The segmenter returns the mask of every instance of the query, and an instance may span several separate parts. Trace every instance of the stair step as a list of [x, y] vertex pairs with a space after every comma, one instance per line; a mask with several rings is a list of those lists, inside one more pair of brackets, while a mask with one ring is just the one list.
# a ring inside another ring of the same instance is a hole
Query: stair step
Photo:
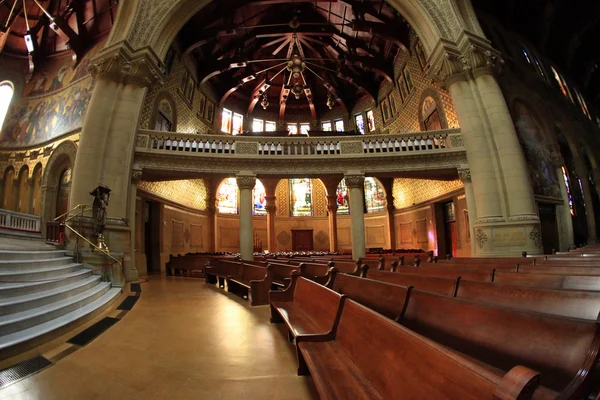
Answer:
[[121, 288], [111, 288], [102, 295], [93, 301], [86, 304], [82, 307], [78, 308], [59, 317], [29, 328], [2, 336], [0, 336], [0, 350], [25, 342], [53, 331], [78, 320], [108, 304], [112, 300], [121, 293]]
[[85, 278], [91, 276], [92, 270], [83, 268], [62, 275], [56, 276], [53, 279], [39, 282], [34, 281], [30, 282], [22, 282], [12, 283], [0, 282], [0, 299], [5, 299], [10, 297], [19, 296], [42, 291], [45, 291], [67, 285]]
[[4, 250], [0, 250], [0, 261], [5, 260], [27, 260], [44, 259], [48, 259], [58, 257], [63, 257], [67, 254], [65, 250], [36, 251], [20, 251]]
[[0, 336], [7, 335], [36, 326], [61, 316], [82, 307], [100, 297], [111, 288], [110, 282], [101, 282], [91, 288], [81, 293], [80, 293], [62, 300], [20, 312], [0, 317]]
[[44, 291], [21, 295], [4, 299], [0, 299], [0, 317], [6, 315], [21, 312], [33, 308], [38, 307], [70, 297], [87, 290], [100, 283], [101, 279], [100, 275], [92, 275], [76, 281], [72, 283], [54, 288]]
[[52, 279], [64, 274], [83, 268], [83, 264], [74, 263], [44, 268], [17, 270], [8, 270], [4, 269], [0, 270], [0, 283], [20, 283], [18, 281], [28, 281]]
[[60, 257], [44, 259], [24, 260], [0, 260], [0, 272], [6, 269], [15, 270], [24, 270], [32, 268], [34, 269], [44, 267], [58, 266], [73, 263], [73, 257]]

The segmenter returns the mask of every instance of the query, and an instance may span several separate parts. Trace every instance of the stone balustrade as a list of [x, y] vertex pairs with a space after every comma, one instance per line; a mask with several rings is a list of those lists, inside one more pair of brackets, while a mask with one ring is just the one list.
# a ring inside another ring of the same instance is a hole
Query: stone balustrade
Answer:
[[41, 218], [38, 216], [20, 213], [8, 210], [0, 209], [0, 228], [9, 229], [27, 232], [41, 232]]
[[215, 135], [203, 135], [143, 130], [138, 131], [136, 146], [136, 151], [147, 153], [175, 153], [201, 156], [206, 155], [239, 158], [270, 157], [287, 159], [291, 158], [356, 157], [366, 157], [376, 154], [380, 155], [384, 153], [396, 155], [422, 153], [432, 153], [448, 151], [464, 151], [460, 129], [396, 134], [385, 134], [339, 137], [258, 137]]

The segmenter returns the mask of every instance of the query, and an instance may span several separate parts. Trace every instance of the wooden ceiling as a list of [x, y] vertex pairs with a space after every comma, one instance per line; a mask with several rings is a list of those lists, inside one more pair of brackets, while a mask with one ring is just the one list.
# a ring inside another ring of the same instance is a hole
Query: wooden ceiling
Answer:
[[[201, 82], [210, 82], [217, 91], [222, 104], [228, 98], [246, 102], [250, 114], [265, 92], [270, 103], [268, 111], [278, 112], [282, 119], [286, 109], [310, 108], [313, 115], [327, 108], [327, 100], [330, 96], [336, 105], [350, 110], [359, 98], [368, 95], [376, 99], [379, 86], [384, 80], [393, 81], [393, 63], [399, 49], [408, 47], [410, 27], [396, 11], [383, 0], [361, 2], [357, 0], [307, 1], [277, 0], [261, 1], [221, 0], [211, 3], [189, 21], [180, 32], [179, 39], [185, 54], [195, 60]], [[286, 69], [286, 64], [296, 54], [303, 64], [297, 75]], [[299, 99], [294, 95], [294, 86], [300, 86], [302, 90], [298, 89]]]
[[117, 11], [119, 0], [36, 0], [0, 0], [0, 50], [3, 54], [16, 57], [29, 58], [29, 54], [25, 42], [25, 36], [29, 30], [34, 39], [33, 43], [35, 48], [31, 58], [35, 64], [43, 62], [46, 57], [66, 52], [72, 52], [75, 62], [84, 54], [86, 50], [100, 38], [107, 35], [112, 27]]

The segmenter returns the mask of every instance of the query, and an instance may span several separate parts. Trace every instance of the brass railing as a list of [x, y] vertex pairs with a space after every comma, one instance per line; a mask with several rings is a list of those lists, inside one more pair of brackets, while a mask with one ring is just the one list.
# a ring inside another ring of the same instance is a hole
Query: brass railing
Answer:
[[[54, 221], [58, 221], [64, 217], [64, 221], [60, 221], [62, 225], [63, 225], [76, 235], [78, 239], [81, 239], [90, 245], [94, 250], [99, 252], [105, 255], [113, 260], [120, 266], [120, 270], [123, 277], [124, 277], [123, 265], [121, 261], [115, 257], [111, 255], [109, 251], [105, 249], [101, 248], [85, 237], [68, 223], [70, 221], [77, 217], [83, 217], [84, 213], [89, 210], [90, 206], [85, 204], [78, 204], [77, 206], [63, 214], [55, 218]], [[79, 244], [77, 240], [75, 248], [76, 255], [79, 251]]]

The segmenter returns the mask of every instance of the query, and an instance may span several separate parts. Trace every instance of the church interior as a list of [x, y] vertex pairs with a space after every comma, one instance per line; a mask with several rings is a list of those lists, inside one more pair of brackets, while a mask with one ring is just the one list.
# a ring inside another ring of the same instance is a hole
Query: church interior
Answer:
[[497, 0], [170, 0], [0, 0], [0, 399], [231, 399], [600, 399], [600, 47], [600, 5], [541, 0], [521, 4]]

